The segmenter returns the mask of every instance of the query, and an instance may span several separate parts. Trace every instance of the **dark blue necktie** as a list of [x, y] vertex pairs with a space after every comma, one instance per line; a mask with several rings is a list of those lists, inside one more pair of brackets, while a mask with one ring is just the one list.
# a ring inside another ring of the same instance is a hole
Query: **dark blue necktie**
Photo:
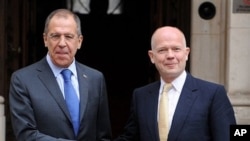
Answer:
[[71, 82], [71, 78], [72, 72], [68, 69], [64, 69], [61, 73], [63, 77], [64, 81], [64, 88], [65, 100], [69, 110], [72, 122], [74, 128], [74, 132], [76, 136], [77, 136], [79, 128], [79, 100], [77, 96], [76, 92]]

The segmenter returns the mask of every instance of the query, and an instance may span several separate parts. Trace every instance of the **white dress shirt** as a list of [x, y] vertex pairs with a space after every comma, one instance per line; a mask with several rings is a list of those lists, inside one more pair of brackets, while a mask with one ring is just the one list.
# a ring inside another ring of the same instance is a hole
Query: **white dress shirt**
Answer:
[[[61, 72], [64, 69], [66, 69], [66, 68], [61, 68], [53, 64], [49, 55], [47, 53], [46, 59], [49, 65], [52, 70], [55, 77], [57, 81], [61, 91], [62, 91], [63, 96], [65, 99], [64, 90], [64, 80], [62, 75]], [[68, 68], [67, 68], [68, 69], [72, 71], [73, 75], [71, 76], [71, 80], [74, 88], [75, 88], [76, 93], [78, 97], [79, 100], [79, 86], [77, 77], [77, 73], [75, 63], [75, 58], [73, 62]]]
[[[170, 128], [172, 123], [174, 113], [180, 96], [183, 86], [184, 85], [187, 74], [186, 71], [182, 71], [184, 72], [171, 83], [174, 86], [168, 91], [169, 103], [168, 101], [169, 107], [168, 105], [169, 109], [169, 116], [168, 114], [169, 123], [170, 127], [169, 125]], [[165, 83], [161, 77], [161, 85], [159, 91], [158, 108], [158, 112], [159, 110], [159, 103], [161, 96], [161, 92], [162, 94], [163, 87], [166, 82]]]

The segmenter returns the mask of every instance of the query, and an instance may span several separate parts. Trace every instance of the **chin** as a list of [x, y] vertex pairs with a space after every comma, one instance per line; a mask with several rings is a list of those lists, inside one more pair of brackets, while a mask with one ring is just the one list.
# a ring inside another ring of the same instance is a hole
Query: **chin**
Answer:
[[57, 61], [56, 64], [58, 66], [64, 68], [68, 67], [70, 63], [67, 61], [68, 62], [64, 61]]

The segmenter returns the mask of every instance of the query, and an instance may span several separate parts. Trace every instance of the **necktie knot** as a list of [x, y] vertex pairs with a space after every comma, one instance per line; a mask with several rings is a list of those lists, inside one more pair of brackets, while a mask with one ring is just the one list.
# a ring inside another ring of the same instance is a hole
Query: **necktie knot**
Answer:
[[62, 70], [61, 74], [62, 74], [64, 81], [70, 81], [71, 79], [72, 72], [68, 69], [63, 69], [65, 70]]
[[172, 84], [170, 83], [166, 83], [163, 88], [163, 92], [167, 92], [172, 88]]

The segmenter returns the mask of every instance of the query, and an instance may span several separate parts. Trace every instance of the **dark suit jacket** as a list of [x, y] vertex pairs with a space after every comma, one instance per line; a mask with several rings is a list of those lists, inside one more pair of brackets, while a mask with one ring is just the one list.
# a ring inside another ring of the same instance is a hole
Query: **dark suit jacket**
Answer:
[[[171, 128], [169, 132], [168, 141], [229, 141], [229, 134], [230, 124], [236, 124], [234, 113], [233, 109], [229, 100], [226, 92], [223, 86], [205, 81], [195, 78], [188, 74], [182, 91], [175, 111], [173, 119]], [[160, 81], [158, 81], [143, 87], [134, 90], [131, 112], [131, 115], [125, 128], [124, 133], [117, 138], [116, 141], [130, 141], [134, 140], [147, 141], [159, 141], [158, 130], [157, 118], [158, 98], [160, 85]]]
[[72, 140], [83, 141], [106, 141], [111, 139], [111, 129], [109, 116], [108, 103], [105, 82], [103, 74], [98, 71], [76, 62], [76, 67], [78, 75], [80, 98], [80, 128], [78, 137], [74, 137], [73, 129], [70, 118], [70, 115], [61, 91], [52, 71], [49, 66], [45, 58], [42, 59], [42, 60], [34, 64], [19, 70], [13, 73], [11, 79], [9, 100], [13, 129], [18, 141], [67, 141]]

